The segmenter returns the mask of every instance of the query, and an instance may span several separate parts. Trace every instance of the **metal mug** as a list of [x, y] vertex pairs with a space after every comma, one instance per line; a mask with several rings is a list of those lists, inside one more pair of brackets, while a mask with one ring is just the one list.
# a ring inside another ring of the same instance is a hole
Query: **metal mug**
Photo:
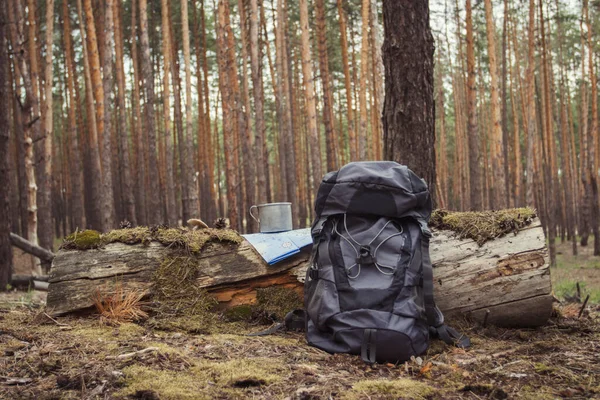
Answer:
[[[267, 203], [258, 205], [251, 205], [249, 212], [251, 217], [259, 223], [259, 231], [262, 233], [272, 233], [292, 230], [292, 217], [291, 202], [280, 202], [278, 203]], [[258, 213], [258, 217], [253, 214], [253, 209], [257, 209]]]

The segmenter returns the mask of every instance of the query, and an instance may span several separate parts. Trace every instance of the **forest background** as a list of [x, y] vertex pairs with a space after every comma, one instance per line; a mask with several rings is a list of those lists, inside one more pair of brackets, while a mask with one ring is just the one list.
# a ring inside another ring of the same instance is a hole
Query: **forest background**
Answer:
[[[8, 182], [11, 231], [50, 250], [56, 239], [84, 227], [104, 231], [123, 225], [177, 225], [195, 216], [209, 222], [227, 216], [232, 227], [246, 233], [258, 229], [246, 212], [253, 203], [292, 201], [295, 227], [307, 226], [312, 218], [315, 190], [323, 175], [350, 161], [390, 158], [390, 138], [385, 136], [381, 117], [384, 108], [383, 11], [377, 0], [123, 0], [6, 0], [0, 7], [5, 25], [8, 84], [1, 106], [8, 109]], [[599, 163], [598, 88], [600, 0], [434, 0], [430, 2], [432, 31], [435, 42], [435, 164], [430, 184], [437, 207], [455, 210], [478, 210], [528, 206], [537, 208], [547, 235], [552, 262], [556, 260], [556, 238], [570, 242], [573, 253], [593, 239], [593, 255], [600, 255], [598, 180]], [[417, 142], [424, 132], [403, 132]]]

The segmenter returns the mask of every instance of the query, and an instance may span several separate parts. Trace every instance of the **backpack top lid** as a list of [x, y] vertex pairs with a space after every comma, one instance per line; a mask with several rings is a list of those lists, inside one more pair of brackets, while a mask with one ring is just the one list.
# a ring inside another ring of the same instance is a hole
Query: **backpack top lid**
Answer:
[[392, 161], [369, 161], [365, 162], [350, 162], [337, 171], [327, 173], [319, 187], [315, 204], [315, 210], [318, 218], [343, 213], [365, 215], [377, 215], [392, 218], [413, 217], [421, 220], [428, 221], [431, 214], [431, 198], [426, 182], [407, 167]]

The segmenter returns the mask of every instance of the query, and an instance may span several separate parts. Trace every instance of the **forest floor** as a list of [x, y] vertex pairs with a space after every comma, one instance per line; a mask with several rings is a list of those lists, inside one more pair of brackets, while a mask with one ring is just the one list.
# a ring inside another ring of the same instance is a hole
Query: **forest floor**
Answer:
[[576, 303], [557, 306], [555, 315], [547, 326], [536, 329], [502, 329], [491, 326], [484, 328], [461, 323], [460, 328], [472, 338], [473, 347], [467, 351], [447, 346], [435, 340], [426, 355], [401, 365], [367, 365], [354, 355], [331, 355], [306, 345], [301, 333], [283, 333], [262, 337], [243, 336], [262, 327], [250, 324], [222, 323], [221, 328], [224, 333], [196, 334], [154, 329], [147, 324], [126, 323], [119, 326], [105, 326], [97, 316], [52, 318], [43, 313], [44, 296], [40, 293], [11, 292], [0, 296], [0, 399], [229, 399], [235, 398], [324, 399], [333, 398], [356, 399], [398, 398], [415, 399], [503, 399], [600, 398], [600, 305], [590, 303], [581, 318], [577, 318], [581, 305]]
[[220, 320], [203, 334], [158, 328], [149, 321], [112, 326], [102, 323], [98, 315], [51, 318], [44, 312], [45, 292], [12, 292], [0, 294], [0, 399], [221, 399], [244, 398], [291, 399], [394, 399], [507, 399], [600, 398], [600, 261], [590, 254], [591, 248], [579, 248], [580, 254], [572, 257], [570, 244], [558, 244], [558, 266], [551, 271], [555, 293], [561, 300], [576, 294], [576, 283], [580, 282], [581, 300], [590, 293], [590, 300], [582, 316], [577, 318], [583, 304], [577, 301], [557, 303], [553, 317], [546, 326], [536, 329], [505, 329], [475, 326], [464, 321], [453, 322], [472, 339], [473, 347], [467, 351], [450, 347], [435, 339], [426, 355], [401, 365], [367, 365], [354, 355], [331, 355], [306, 345], [302, 334], [284, 332], [262, 337], [247, 337], [247, 333], [259, 330], [264, 326], [246, 322], [225, 322]]

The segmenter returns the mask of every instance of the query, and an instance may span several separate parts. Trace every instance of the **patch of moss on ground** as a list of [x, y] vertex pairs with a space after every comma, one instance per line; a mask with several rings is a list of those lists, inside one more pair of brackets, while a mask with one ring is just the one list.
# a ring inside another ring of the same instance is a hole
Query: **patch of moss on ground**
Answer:
[[60, 249], [75, 250], [84, 250], [93, 249], [101, 247], [104, 243], [100, 232], [93, 230], [85, 230], [81, 231], [77, 231], [72, 234], [65, 237], [64, 241]]
[[434, 394], [436, 390], [432, 387], [422, 382], [406, 378], [401, 378], [392, 380], [382, 379], [372, 379], [362, 380], [353, 385], [351, 390], [344, 395], [344, 398], [349, 400], [358, 399], [369, 398], [373, 399], [378, 398], [382, 399], [386, 398], [419, 399], [425, 399]]
[[257, 317], [269, 320], [282, 320], [288, 312], [296, 309], [303, 308], [303, 300], [299, 293], [293, 289], [284, 287], [272, 286], [274, 287], [261, 288], [257, 289], [257, 300], [254, 306], [254, 313]]
[[516, 233], [521, 229], [530, 224], [536, 216], [535, 210], [531, 208], [516, 208], [494, 211], [468, 212], [451, 212], [444, 210], [436, 210], [432, 213], [429, 224], [433, 228], [441, 230], [450, 230], [457, 233], [460, 238], [469, 238], [475, 240], [480, 246], [489, 240], [497, 238], [509, 233]]
[[122, 369], [125, 376], [122, 383], [125, 385], [122, 389], [115, 393], [116, 397], [132, 397], [136, 392], [143, 391], [152, 391], [156, 393], [160, 399], [168, 400], [191, 399], [212, 399], [211, 395], [203, 392], [208, 382], [188, 372], [164, 370], [156, 370], [145, 366], [137, 365], [133, 365]]
[[124, 397], [131, 396], [140, 391], [153, 391], [161, 399], [202, 399], [242, 397], [246, 388], [267, 385], [283, 380], [283, 367], [275, 366], [271, 359], [262, 358], [253, 360], [243, 359], [222, 362], [204, 361], [184, 371], [159, 370], [139, 365], [129, 366], [123, 369], [125, 375], [121, 383], [125, 386], [114, 395], [118, 397]]

